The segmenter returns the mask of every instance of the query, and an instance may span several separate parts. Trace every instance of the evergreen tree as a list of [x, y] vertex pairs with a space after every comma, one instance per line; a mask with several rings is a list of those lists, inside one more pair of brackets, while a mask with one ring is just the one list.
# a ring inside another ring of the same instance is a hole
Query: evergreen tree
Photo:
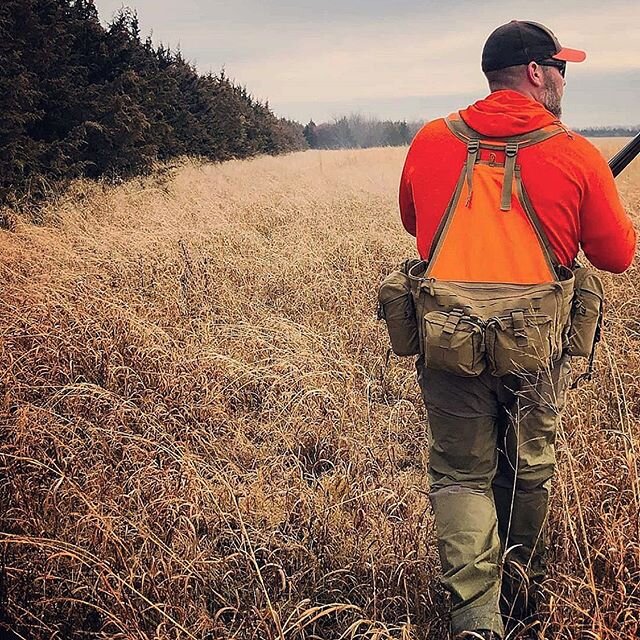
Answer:
[[163, 46], [154, 47], [150, 39], [142, 40], [137, 15], [127, 8], [120, 11], [106, 29], [101, 26], [93, 0], [4, 0], [0, 7], [0, 144], [4, 152], [0, 157], [0, 203], [19, 203], [20, 197], [35, 198], [46, 195], [49, 183], [63, 184], [68, 179], [82, 175], [92, 177], [122, 177], [150, 170], [154, 162], [188, 154], [201, 156], [213, 161], [308, 148], [299, 124], [275, 117], [268, 104], [256, 101], [245, 88], [230, 81], [224, 73], [202, 76], [179, 54]]
[[310, 120], [308, 124], [304, 128], [303, 134], [306, 141], [309, 147], [313, 149], [317, 148], [318, 146], [317, 126], [313, 120]]

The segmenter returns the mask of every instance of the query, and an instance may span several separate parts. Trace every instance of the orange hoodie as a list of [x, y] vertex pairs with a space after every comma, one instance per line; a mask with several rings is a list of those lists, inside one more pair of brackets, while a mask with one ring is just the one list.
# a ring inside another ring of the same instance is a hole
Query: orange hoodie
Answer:
[[[537, 214], [560, 263], [569, 266], [574, 262], [580, 246], [594, 267], [616, 273], [623, 272], [631, 263], [635, 252], [636, 236], [632, 223], [621, 204], [613, 177], [605, 160], [597, 148], [579, 134], [567, 132], [518, 151], [522, 179]], [[418, 132], [409, 149], [401, 179], [399, 199], [401, 217], [405, 229], [417, 238], [418, 253], [425, 260], [428, 256], [433, 238], [453, 192], [466, 157], [466, 146], [450, 132], [442, 118], [427, 124]], [[558, 121], [543, 105], [515, 91], [505, 90], [492, 93], [459, 113], [466, 124], [484, 136], [506, 137], [529, 132]]]

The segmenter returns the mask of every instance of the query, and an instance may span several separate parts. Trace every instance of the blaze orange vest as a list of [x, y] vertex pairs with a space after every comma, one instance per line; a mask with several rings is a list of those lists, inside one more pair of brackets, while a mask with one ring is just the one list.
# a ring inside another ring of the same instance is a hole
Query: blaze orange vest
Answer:
[[[538, 284], [556, 281], [557, 260], [523, 184], [517, 162], [518, 150], [541, 142], [565, 131], [560, 125], [553, 125], [522, 135], [506, 138], [487, 138], [471, 129], [456, 113], [445, 120], [450, 131], [467, 144], [467, 157], [454, 191], [431, 246], [426, 277], [445, 281], [517, 284]], [[480, 159], [482, 149], [487, 150], [488, 159]], [[496, 157], [504, 157], [504, 161], [497, 161]]]

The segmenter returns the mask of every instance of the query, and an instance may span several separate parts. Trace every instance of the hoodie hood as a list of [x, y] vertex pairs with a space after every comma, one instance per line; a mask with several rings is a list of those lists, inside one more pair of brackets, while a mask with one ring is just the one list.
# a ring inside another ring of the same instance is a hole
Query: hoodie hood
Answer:
[[479, 101], [458, 113], [467, 125], [481, 134], [493, 137], [507, 137], [527, 133], [560, 121], [540, 103], [522, 94], [512, 90], [500, 90], [492, 93], [486, 98]]

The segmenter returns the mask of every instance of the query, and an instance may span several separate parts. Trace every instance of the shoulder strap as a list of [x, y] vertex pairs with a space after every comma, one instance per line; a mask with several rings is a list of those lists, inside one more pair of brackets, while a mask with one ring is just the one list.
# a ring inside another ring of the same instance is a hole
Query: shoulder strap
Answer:
[[512, 194], [512, 187], [516, 163], [516, 158], [519, 147], [518, 143], [510, 141], [506, 143], [504, 150], [505, 154], [504, 171], [504, 175], [501, 198], [501, 211], [509, 211], [511, 208]]
[[555, 123], [533, 131], [509, 137], [501, 137], [487, 136], [479, 133], [467, 125], [457, 112], [445, 118], [445, 122], [450, 131], [457, 137], [466, 143], [471, 139], [478, 139], [483, 148], [498, 150], [504, 150], [506, 143], [515, 143], [521, 148], [533, 145], [548, 139], [562, 133], [567, 133], [566, 129], [559, 123]]
[[535, 230], [540, 242], [555, 273], [557, 274], [560, 263], [538, 216], [530, 200], [521, 178], [520, 171], [520, 167], [516, 167], [515, 171], [516, 187], [518, 191], [518, 196], [524, 210]]

